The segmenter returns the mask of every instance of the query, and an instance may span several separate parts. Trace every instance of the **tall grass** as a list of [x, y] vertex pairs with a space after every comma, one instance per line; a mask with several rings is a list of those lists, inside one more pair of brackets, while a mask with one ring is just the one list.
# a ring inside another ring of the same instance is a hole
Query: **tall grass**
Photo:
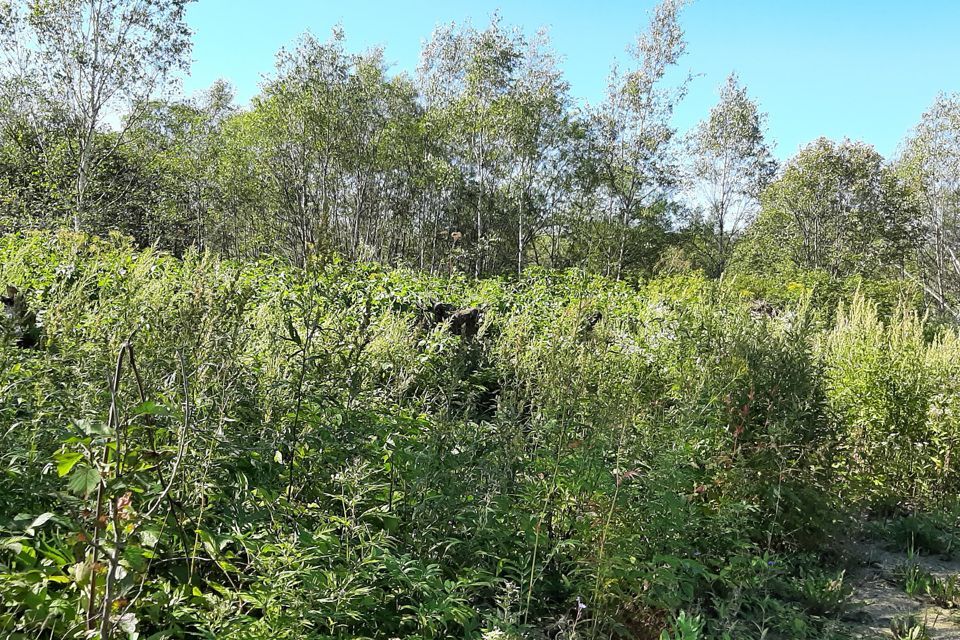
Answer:
[[954, 498], [957, 489], [954, 463], [960, 426], [958, 419], [958, 336], [955, 330], [942, 329], [931, 339], [927, 339], [924, 319], [911, 309], [901, 307], [888, 319], [879, 318], [876, 305], [859, 294], [839, 309], [835, 325], [822, 336], [820, 348], [825, 364], [831, 406], [836, 415], [839, 428], [835, 464], [846, 502], [863, 502], [876, 509], [928, 509], [943, 506]]

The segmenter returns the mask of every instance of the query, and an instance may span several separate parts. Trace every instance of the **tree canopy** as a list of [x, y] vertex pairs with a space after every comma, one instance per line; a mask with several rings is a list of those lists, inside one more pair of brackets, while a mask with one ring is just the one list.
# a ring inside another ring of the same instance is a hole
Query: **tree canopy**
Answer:
[[248, 107], [235, 105], [229, 85], [220, 81], [203, 94], [184, 98], [171, 91], [173, 74], [185, 67], [191, 39], [183, 18], [187, 0], [60, 1], [50, 3], [6, 2], [2, 13], [4, 68], [0, 90], [0, 224], [7, 230], [54, 227], [66, 222], [95, 234], [115, 230], [180, 254], [193, 246], [236, 258], [275, 256], [303, 266], [314, 256], [370, 260], [448, 274], [521, 275], [527, 267], [579, 267], [621, 279], [644, 278], [665, 270], [701, 270], [708, 275], [815, 270], [837, 279], [850, 275], [908, 279], [925, 288], [932, 309], [956, 316], [959, 298], [955, 147], [960, 131], [956, 97], [940, 96], [895, 158], [883, 158], [864, 142], [818, 139], [777, 168], [766, 132], [766, 114], [734, 73], [720, 86], [717, 104], [689, 131], [676, 131], [673, 116], [693, 76], [681, 67], [687, 45], [682, 26], [683, 0], [664, 0], [629, 47], [627, 62], [611, 69], [605, 100], [592, 106], [573, 99], [546, 32], [511, 27], [497, 14], [482, 28], [468, 23], [440, 25], [423, 47], [415, 75], [390, 73], [382, 50], [353, 53], [339, 27], [326, 40], [308, 33], [277, 55], [276, 66]]

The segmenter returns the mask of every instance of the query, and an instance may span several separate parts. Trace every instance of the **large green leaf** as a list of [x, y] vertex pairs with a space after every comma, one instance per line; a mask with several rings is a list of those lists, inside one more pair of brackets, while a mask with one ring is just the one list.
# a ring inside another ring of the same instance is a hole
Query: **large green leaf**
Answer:
[[71, 476], [68, 485], [68, 489], [75, 494], [86, 496], [98, 487], [101, 479], [99, 471], [94, 467], [84, 465], [76, 469]]
[[166, 416], [170, 414], [169, 410], [166, 406], [154, 401], [145, 401], [132, 410], [134, 415]]
[[83, 459], [83, 454], [76, 452], [57, 453], [54, 457], [57, 463], [57, 470], [59, 477], [63, 477], [68, 474], [79, 461]]
[[76, 425], [81, 429], [84, 434], [91, 436], [108, 436], [112, 435], [112, 430], [104, 422], [97, 420], [81, 419], [76, 421]]

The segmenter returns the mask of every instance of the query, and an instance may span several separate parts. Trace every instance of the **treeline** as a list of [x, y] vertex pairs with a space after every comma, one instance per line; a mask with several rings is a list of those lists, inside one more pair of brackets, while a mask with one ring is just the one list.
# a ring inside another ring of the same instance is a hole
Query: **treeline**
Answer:
[[765, 116], [733, 74], [720, 89], [718, 104], [689, 132], [677, 132], [670, 117], [688, 87], [678, 67], [686, 46], [680, 22], [683, 0], [662, 1], [631, 48], [629, 63], [611, 73], [605, 100], [594, 106], [573, 100], [547, 37], [508, 27], [495, 16], [484, 29], [452, 24], [438, 28], [424, 47], [416, 75], [390, 74], [382, 50], [350, 53], [338, 28], [326, 42], [308, 34], [278, 54], [276, 68], [247, 109], [236, 106], [230, 87], [222, 81], [189, 100], [170, 92], [170, 78], [187, 64], [191, 37], [184, 20], [185, 0], [115, 0], [111, 2], [11, 3], [0, 18], [5, 66], [0, 117], [0, 225], [4, 231], [61, 226], [102, 234], [114, 230], [177, 253], [193, 246], [238, 259], [277, 255], [302, 265], [310, 255], [336, 253], [345, 257], [478, 276], [518, 273], [528, 266], [581, 267], [616, 278], [698, 268], [714, 278], [730, 270], [790, 273], [812, 269], [829, 277], [906, 278], [924, 289], [937, 310], [960, 316], [960, 221], [960, 97], [943, 95], [925, 114], [895, 160], [887, 160], [866, 143], [820, 139], [802, 149], [782, 167], [776, 166], [765, 133]]

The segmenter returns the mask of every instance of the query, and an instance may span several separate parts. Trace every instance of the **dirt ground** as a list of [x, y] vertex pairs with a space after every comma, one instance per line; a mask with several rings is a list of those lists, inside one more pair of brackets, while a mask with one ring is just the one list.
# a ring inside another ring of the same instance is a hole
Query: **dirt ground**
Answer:
[[890, 624], [897, 618], [903, 619], [912, 616], [926, 624], [927, 637], [938, 640], [960, 640], [960, 609], [947, 609], [937, 606], [927, 598], [908, 596], [898, 578], [898, 570], [912, 563], [919, 564], [922, 569], [939, 578], [960, 574], [960, 560], [930, 555], [916, 555], [911, 557], [905, 552], [895, 552], [874, 541], [859, 541], [850, 545], [851, 556], [857, 560], [857, 566], [849, 575], [853, 591], [850, 602], [852, 611], [847, 617], [854, 625], [856, 636], [865, 640], [869, 638], [894, 638]]

